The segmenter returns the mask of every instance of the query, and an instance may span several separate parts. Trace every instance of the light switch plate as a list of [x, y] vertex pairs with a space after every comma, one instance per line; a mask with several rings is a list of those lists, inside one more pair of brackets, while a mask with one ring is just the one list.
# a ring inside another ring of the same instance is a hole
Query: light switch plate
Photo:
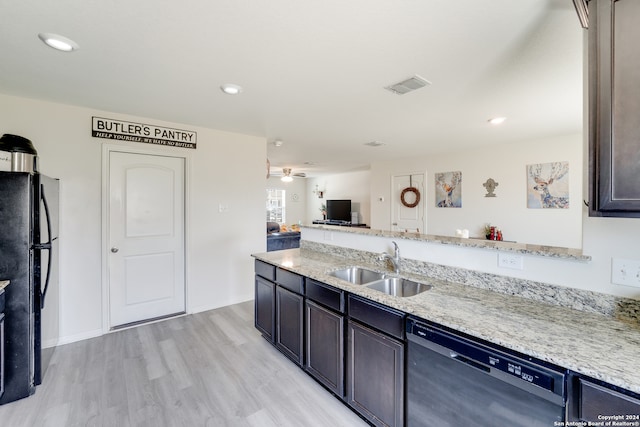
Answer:
[[627, 286], [640, 287], [640, 260], [636, 260], [616, 258], [612, 258], [612, 265], [611, 282], [615, 284]]

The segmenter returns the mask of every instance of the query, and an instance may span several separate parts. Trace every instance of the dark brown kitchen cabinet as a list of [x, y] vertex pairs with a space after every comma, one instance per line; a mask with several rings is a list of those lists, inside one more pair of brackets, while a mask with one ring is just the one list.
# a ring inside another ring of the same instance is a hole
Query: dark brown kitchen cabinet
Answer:
[[640, 217], [640, 72], [640, 50], [637, 43], [640, 38], [640, 2], [636, 0], [590, 0], [589, 5], [589, 150], [590, 197], [589, 210], [592, 216]]
[[[387, 334], [389, 333], [403, 335], [402, 329], [398, 331], [397, 326], [404, 323], [404, 314], [372, 302], [363, 300], [350, 295], [348, 307], [349, 318], [347, 325], [348, 334], [347, 355], [347, 403], [375, 426], [404, 426], [404, 342]], [[363, 319], [375, 320], [375, 326], [369, 327], [359, 322]]]
[[4, 289], [1, 289], [0, 292], [0, 397], [4, 394], [5, 371], [5, 347], [4, 349], [5, 341], [4, 322], [5, 296]]
[[302, 365], [303, 361], [303, 319], [304, 297], [280, 286], [276, 286], [276, 347], [298, 365]]
[[344, 398], [344, 292], [308, 278], [306, 284], [305, 320], [306, 328], [305, 338], [306, 352], [305, 370], [340, 398]]
[[637, 425], [640, 421], [640, 396], [622, 393], [606, 386], [597, 384], [587, 379], [576, 376], [569, 382], [568, 421], [574, 421], [578, 425], [583, 425], [576, 422], [583, 422], [585, 426], [590, 422], [596, 425], [604, 420], [603, 416], [616, 416], [607, 420], [619, 421], [621, 425]]
[[268, 281], [261, 277], [256, 275], [255, 280], [255, 299], [254, 304], [255, 316], [255, 326], [268, 341], [273, 342], [275, 335], [275, 291], [276, 287], [275, 283]]

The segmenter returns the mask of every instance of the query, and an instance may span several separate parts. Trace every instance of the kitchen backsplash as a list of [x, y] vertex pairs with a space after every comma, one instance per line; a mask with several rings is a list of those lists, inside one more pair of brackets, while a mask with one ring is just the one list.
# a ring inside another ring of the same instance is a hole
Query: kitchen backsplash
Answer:
[[[401, 265], [401, 272], [411, 273], [490, 290], [497, 292], [570, 308], [582, 311], [600, 314], [640, 324], [640, 300], [619, 297], [611, 295], [511, 277], [503, 276], [455, 267], [402, 258]], [[378, 261], [378, 253], [359, 250], [310, 241], [301, 240], [301, 249], [325, 253], [364, 263], [376, 265], [383, 269], [388, 268], [384, 261]]]

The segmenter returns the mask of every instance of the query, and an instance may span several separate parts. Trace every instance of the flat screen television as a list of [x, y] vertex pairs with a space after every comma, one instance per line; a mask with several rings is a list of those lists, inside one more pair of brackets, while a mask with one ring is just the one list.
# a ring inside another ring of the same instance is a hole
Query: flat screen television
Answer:
[[326, 206], [327, 220], [331, 221], [342, 222], [351, 222], [351, 200], [326, 200]]

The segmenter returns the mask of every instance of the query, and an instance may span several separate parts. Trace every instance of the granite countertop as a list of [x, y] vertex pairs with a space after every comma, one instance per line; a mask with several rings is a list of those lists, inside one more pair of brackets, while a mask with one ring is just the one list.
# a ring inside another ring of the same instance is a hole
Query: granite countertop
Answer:
[[640, 324], [618, 320], [607, 316], [579, 311], [478, 288], [412, 274], [400, 274], [405, 277], [434, 286], [431, 290], [406, 298], [396, 297], [346, 282], [327, 274], [333, 270], [353, 266], [359, 266], [381, 271], [378, 267], [347, 259], [305, 249], [291, 249], [282, 251], [254, 254], [255, 258], [403, 311], [467, 334], [554, 364], [631, 391], [640, 394], [640, 371], [636, 368], [640, 359]]
[[8, 280], [0, 280], [0, 291], [2, 290], [9, 285], [10, 281]]
[[520, 253], [524, 254], [580, 261], [585, 262], [591, 260], [591, 257], [583, 254], [581, 249], [539, 245], [505, 241], [493, 241], [482, 238], [464, 238], [415, 233], [415, 232], [390, 231], [386, 230], [371, 229], [356, 227], [346, 227], [323, 224], [321, 225], [303, 225], [302, 228], [329, 230], [362, 235], [410, 240], [465, 247], [479, 248]]

